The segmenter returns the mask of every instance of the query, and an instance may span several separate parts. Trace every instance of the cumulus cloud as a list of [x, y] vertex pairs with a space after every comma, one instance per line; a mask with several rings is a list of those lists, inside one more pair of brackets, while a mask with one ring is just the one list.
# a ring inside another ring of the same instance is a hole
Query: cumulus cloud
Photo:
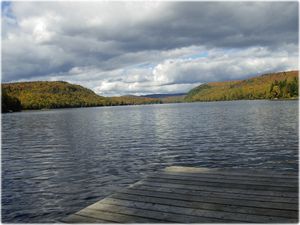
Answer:
[[2, 3], [2, 81], [47, 80], [64, 80], [86, 86], [103, 95], [166, 93], [184, 92], [204, 82], [238, 79], [267, 72], [297, 69], [298, 57], [298, 2], [176, 2], [10, 2]]

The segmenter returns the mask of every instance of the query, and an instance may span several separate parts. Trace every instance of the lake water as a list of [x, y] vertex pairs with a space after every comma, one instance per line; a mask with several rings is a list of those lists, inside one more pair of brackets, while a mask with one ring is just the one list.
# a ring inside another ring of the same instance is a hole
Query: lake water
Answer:
[[206, 167], [270, 168], [280, 171], [297, 171], [298, 165], [298, 101], [233, 101], [226, 102], [190, 103], [155, 105], [109, 107], [68, 109], [15, 113], [2, 115], [2, 222], [54, 222], [142, 178], [147, 174], [167, 166], [176, 165]]

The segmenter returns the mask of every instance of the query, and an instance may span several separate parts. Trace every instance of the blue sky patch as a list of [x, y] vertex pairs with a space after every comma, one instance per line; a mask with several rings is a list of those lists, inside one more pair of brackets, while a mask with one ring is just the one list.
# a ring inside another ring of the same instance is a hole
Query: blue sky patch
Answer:
[[12, 6], [12, 3], [8, 1], [5, 1], [1, 3], [2, 17], [8, 17], [14, 19], [16, 19], [12, 11], [11, 4]]

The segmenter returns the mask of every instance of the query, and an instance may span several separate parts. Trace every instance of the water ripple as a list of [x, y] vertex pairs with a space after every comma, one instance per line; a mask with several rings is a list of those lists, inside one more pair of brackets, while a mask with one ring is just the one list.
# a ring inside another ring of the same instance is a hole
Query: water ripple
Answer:
[[71, 109], [4, 114], [2, 118], [2, 221], [11, 223], [22, 222], [54, 222], [140, 179], [149, 173], [171, 165], [196, 166], [207, 167], [268, 168], [280, 171], [296, 171], [298, 167], [298, 103], [294, 101], [237, 101], [235, 102], [222, 102], [158, 105]]

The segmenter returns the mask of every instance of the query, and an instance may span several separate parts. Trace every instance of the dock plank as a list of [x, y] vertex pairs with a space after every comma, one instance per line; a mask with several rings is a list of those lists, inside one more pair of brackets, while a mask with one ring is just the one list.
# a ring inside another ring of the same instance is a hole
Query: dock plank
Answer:
[[234, 187], [232, 188], [227, 188], [216, 186], [202, 186], [196, 185], [186, 184], [183, 182], [176, 182], [176, 181], [171, 183], [168, 181], [160, 179], [161, 180], [149, 179], [150, 178], [140, 181], [140, 184], [142, 184], [159, 187], [181, 188], [182, 189], [197, 191], [212, 191], [222, 193], [242, 194], [247, 195], [268, 196], [275, 197], [292, 198], [297, 199], [298, 197], [298, 193], [296, 192], [285, 192], [273, 191], [263, 190], [243, 189], [239, 189]]
[[298, 199], [293, 197], [288, 197], [266, 196], [251, 194], [229, 193], [220, 191], [210, 190], [200, 190], [202, 191], [196, 190], [188, 189], [180, 187], [174, 187], [174, 184], [172, 188], [171, 188], [167, 186], [167, 187], [161, 185], [157, 185], [150, 183], [147, 184], [143, 183], [143, 184], [132, 186], [134, 189], [147, 190], [153, 190], [157, 191], [174, 193], [181, 194], [189, 194], [199, 196], [216, 197], [223, 198], [228, 199], [226, 198], [233, 199], [238, 199], [250, 201], [254, 201], [257, 199], [261, 200], [259, 201], [278, 203], [291, 203], [298, 204]]
[[117, 212], [112, 212], [108, 210], [96, 210], [88, 208], [86, 208], [76, 213], [75, 214], [84, 216], [96, 219], [112, 221], [118, 223], [160, 223], [165, 222], [160, 220], [155, 219], [145, 218], [139, 216], [135, 216], [123, 214], [115, 213]]
[[251, 207], [216, 204], [201, 202], [188, 201], [172, 199], [161, 198], [157, 197], [147, 196], [136, 195], [132, 194], [118, 193], [119, 194], [114, 194], [110, 197], [116, 199], [136, 201], [153, 203], [156, 204], [160, 204], [190, 208], [201, 209], [216, 211], [231, 212], [236, 213], [240, 213], [256, 215], [273, 216], [277, 216], [287, 218], [298, 218], [298, 212], [296, 211], [284, 210], [268, 209]]
[[253, 176], [237, 175], [233, 175], [229, 176], [225, 174], [205, 173], [201, 173], [197, 174], [189, 173], [169, 172], [165, 172], [161, 173], [155, 173], [159, 175], [161, 174], [177, 176], [190, 178], [195, 179], [202, 179], [206, 178], [211, 179], [216, 179], [229, 180], [236, 181], [234, 180], [241, 181], [254, 182], [258, 182], [260, 181], [268, 184], [269, 183], [277, 184], [287, 186], [298, 184], [298, 178], [296, 177], [291, 178], [283, 177], [276, 177], [276, 180], [272, 177], [259, 177]]
[[259, 169], [261, 170], [250, 168], [252, 169], [238, 168], [221, 168], [223, 169], [215, 168], [206, 168], [178, 166], [169, 166], [171, 167], [167, 167], [162, 171], [167, 172], [176, 172], [180, 173], [199, 174], [217, 174], [229, 176], [238, 176], [253, 177], [274, 178], [283, 178], [298, 179], [298, 174], [295, 172], [283, 172], [273, 171], [265, 169]]
[[[172, 212], [173, 213], [182, 218], [187, 215], [195, 216], [196, 217], [194, 222], [202, 222], [205, 216], [204, 222], [209, 222], [208, 218], [216, 220], [214, 222], [260, 222], [265, 221], [263, 222], [281, 221], [279, 220], [286, 221], [286, 218], [265, 216], [251, 215], [239, 213], [235, 213], [225, 212], [220, 211], [206, 210], [191, 208], [181, 207], [168, 205], [158, 204], [154, 204], [146, 202], [140, 202], [110, 198], [106, 198], [103, 202], [114, 205], [120, 205], [128, 207], [143, 208], [141, 209], [155, 210], [168, 213]], [[181, 223], [188, 222], [188, 220], [182, 220]], [[295, 219], [289, 219], [290, 222], [295, 221]]]
[[163, 223], [175, 223], [173, 222], [180, 223], [210, 222], [214, 222], [214, 223], [218, 222], [222, 222], [222, 220], [221, 219], [213, 218], [182, 214], [173, 213], [169, 211], [168, 212], [164, 211], [157, 211], [149, 208], [145, 209], [145, 208], [132, 207], [132, 205], [128, 205], [128, 204], [125, 206], [121, 204], [112, 204], [114, 203], [106, 201], [99, 202], [88, 208], [95, 210], [102, 210], [120, 214], [132, 216], [139, 215], [139, 217], [148, 218], [152, 220], [153, 219], [157, 221], [159, 220]]
[[243, 223], [247, 222], [260, 223], [294, 223], [298, 222], [298, 173], [283, 172], [279, 173], [274, 171], [246, 169], [216, 169], [174, 166], [166, 168], [162, 171], [151, 174], [146, 178], [99, 201], [63, 219], [62, 222], [71, 223]]
[[298, 188], [297, 186], [293, 187], [282, 187], [266, 185], [245, 184], [237, 183], [226, 182], [222, 182], [222, 180], [211, 181], [199, 180], [192, 180], [184, 179], [177, 178], [165, 177], [162, 175], [161, 177], [155, 176], [151, 176], [148, 178], [158, 180], [156, 181], [160, 182], [179, 183], [192, 185], [201, 186], [216, 186], [224, 188], [233, 188], [249, 190], [249, 189], [256, 190], [261, 190], [266, 191], [266, 190], [270, 191], [285, 192], [295, 192], [299, 189]]
[[61, 221], [63, 222], [74, 223], [115, 223], [112, 221], [105, 220], [99, 219], [97, 219], [85, 216], [74, 214], [73, 214], [69, 216], [65, 219]]
[[269, 179], [265, 178], [253, 179], [248, 179], [247, 177], [227, 176], [221, 176], [213, 174], [209, 176], [203, 176], [203, 174], [200, 175], [202, 176], [192, 176], [187, 174], [179, 173], [166, 173], [162, 172], [164, 173], [157, 173], [149, 176], [149, 177], [158, 175], [160, 177], [176, 178], [180, 178], [190, 180], [201, 180], [208, 181], [221, 180], [224, 182], [230, 182], [243, 184], [264, 185], [269, 185], [281, 187], [293, 187], [298, 184], [297, 180], [295, 179], [290, 179], [286, 180], [278, 178], [274, 179], [275, 178]]
[[238, 200], [234, 199], [230, 199], [211, 197], [203, 196], [199, 196], [188, 194], [183, 194], [164, 192], [159, 191], [155, 190], [141, 190], [137, 188], [132, 188], [118, 192], [120, 193], [135, 194], [137, 195], [150, 196], [162, 198], [175, 199], [188, 201], [192, 201], [221, 204], [228, 205], [244, 206], [253, 207], [263, 208], [278, 209], [293, 210], [298, 207], [298, 204], [290, 203], [282, 203], [264, 202], [257, 199], [256, 200], [252, 199], [251, 201], [238, 199]]

